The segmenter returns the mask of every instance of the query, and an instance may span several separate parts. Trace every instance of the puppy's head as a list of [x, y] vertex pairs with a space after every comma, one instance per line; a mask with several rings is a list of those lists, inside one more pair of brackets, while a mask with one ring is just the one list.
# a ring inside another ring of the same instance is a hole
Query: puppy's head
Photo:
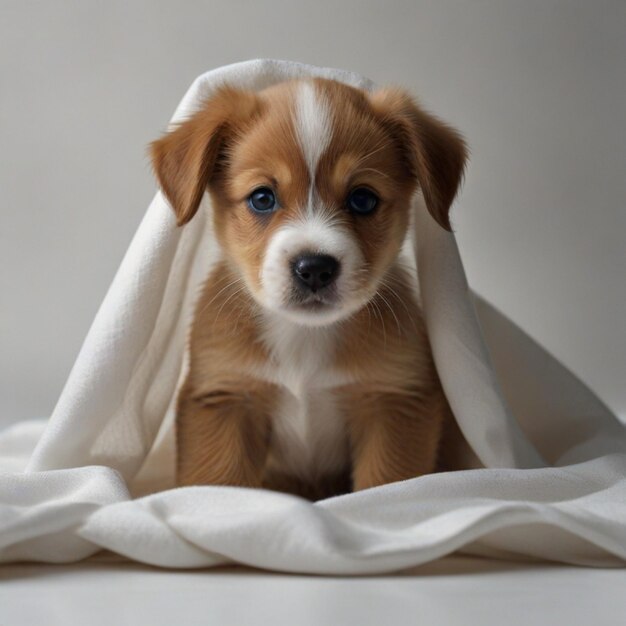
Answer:
[[151, 145], [152, 161], [159, 183], [175, 212], [179, 226], [192, 219], [207, 188], [212, 197], [216, 234], [227, 257], [237, 269], [250, 292], [260, 305], [304, 325], [324, 325], [345, 318], [366, 304], [375, 294], [400, 249], [406, 233], [412, 196], [419, 184], [432, 217], [445, 229], [450, 229], [448, 213], [462, 177], [466, 156], [465, 144], [458, 133], [420, 108], [407, 92], [392, 86], [368, 93], [329, 79], [313, 78], [287, 81], [255, 93], [224, 86], [205, 102], [196, 113]]

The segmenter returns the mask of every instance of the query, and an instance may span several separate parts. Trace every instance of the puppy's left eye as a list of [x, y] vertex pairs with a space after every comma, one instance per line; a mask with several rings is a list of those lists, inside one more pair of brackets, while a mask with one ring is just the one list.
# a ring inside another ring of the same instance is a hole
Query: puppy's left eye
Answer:
[[367, 188], [363, 187], [357, 187], [350, 192], [347, 199], [347, 206], [352, 212], [361, 215], [366, 215], [372, 213], [376, 208], [379, 202], [379, 198], [374, 192]]
[[253, 211], [260, 213], [267, 213], [273, 211], [276, 207], [276, 198], [274, 192], [268, 187], [259, 187], [250, 194], [248, 198], [248, 204]]

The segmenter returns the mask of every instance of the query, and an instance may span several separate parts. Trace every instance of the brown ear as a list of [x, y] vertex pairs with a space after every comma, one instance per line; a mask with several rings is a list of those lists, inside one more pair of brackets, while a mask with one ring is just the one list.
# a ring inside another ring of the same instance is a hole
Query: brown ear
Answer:
[[371, 94], [370, 99], [373, 108], [379, 113], [381, 121], [397, 139], [403, 151], [409, 175], [419, 183], [428, 209], [433, 218], [446, 230], [450, 230], [449, 211], [461, 183], [467, 157], [467, 148], [464, 140], [458, 132], [421, 108], [407, 92], [398, 87], [391, 86], [382, 88]]
[[254, 93], [241, 90], [226, 85], [219, 88], [215, 94], [203, 102], [199, 110], [157, 140], [150, 144], [149, 149], [153, 168], [161, 188], [176, 214], [177, 225], [180, 226], [190, 221], [197, 211], [205, 191], [216, 169], [218, 158], [228, 135], [232, 133], [235, 125], [251, 117], [258, 104]]

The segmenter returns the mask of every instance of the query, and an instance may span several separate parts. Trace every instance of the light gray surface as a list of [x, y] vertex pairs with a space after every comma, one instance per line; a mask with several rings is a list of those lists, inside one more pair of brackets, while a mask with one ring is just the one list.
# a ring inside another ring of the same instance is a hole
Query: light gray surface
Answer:
[[198, 73], [224, 64], [255, 57], [286, 58], [356, 70], [380, 82], [404, 83], [433, 110], [465, 132], [473, 152], [466, 185], [453, 217], [471, 285], [571, 367], [618, 412], [626, 413], [626, 279], [626, 246], [626, 122], [626, 4], [619, 1], [415, 1], [288, 1], [249, 2], [226, 0], [175, 2], [158, 1], [41, 3], [1, 0], [0, 15], [0, 424], [49, 414], [111, 278], [155, 189], [144, 152], [146, 144], [163, 130], [180, 97]]
[[132, 625], [169, 626], [173, 624], [235, 626], [259, 624], [311, 626], [378, 626], [382, 624], [397, 626], [424, 624], [447, 626], [474, 624], [482, 626], [519, 626], [536, 625], [600, 626], [621, 624], [626, 613], [626, 572], [622, 570], [593, 570], [571, 567], [502, 562], [465, 557], [451, 557], [406, 572], [382, 577], [314, 577], [264, 573], [243, 568], [171, 572], [128, 564], [82, 564], [75, 566], [16, 565], [0, 568], [0, 624], [45, 624], [49, 626], [88, 626]]

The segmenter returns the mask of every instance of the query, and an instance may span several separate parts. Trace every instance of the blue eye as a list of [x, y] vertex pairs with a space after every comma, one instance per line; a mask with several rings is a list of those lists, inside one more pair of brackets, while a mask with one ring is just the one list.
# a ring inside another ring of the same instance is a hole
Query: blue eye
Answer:
[[357, 187], [350, 192], [347, 199], [347, 207], [354, 213], [361, 215], [366, 215], [372, 213], [378, 205], [379, 199], [375, 193], [368, 189], [363, 187]]
[[248, 198], [248, 204], [253, 211], [260, 213], [267, 213], [273, 211], [276, 207], [276, 198], [274, 192], [268, 187], [259, 187], [250, 194]]

